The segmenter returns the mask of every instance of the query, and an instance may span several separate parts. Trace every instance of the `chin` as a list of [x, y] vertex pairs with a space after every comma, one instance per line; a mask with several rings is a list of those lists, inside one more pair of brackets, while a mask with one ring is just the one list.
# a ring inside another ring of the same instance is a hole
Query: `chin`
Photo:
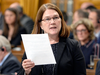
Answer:
[[9, 22], [6, 24], [10, 25], [13, 23]]
[[80, 41], [86, 41], [86, 39], [80, 39]]
[[86, 40], [82, 38], [78, 40], [83, 41]]
[[58, 35], [58, 33], [47, 33], [50, 35]]

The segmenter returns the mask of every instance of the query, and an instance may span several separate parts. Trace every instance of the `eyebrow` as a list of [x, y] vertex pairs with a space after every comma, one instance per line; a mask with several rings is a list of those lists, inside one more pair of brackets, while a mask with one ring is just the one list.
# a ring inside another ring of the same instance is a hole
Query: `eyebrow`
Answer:
[[[44, 18], [50, 17], [52, 16], [47, 16], [49, 15], [45, 16]], [[60, 16], [58, 15], [53, 15], [52, 17], [56, 16]]]

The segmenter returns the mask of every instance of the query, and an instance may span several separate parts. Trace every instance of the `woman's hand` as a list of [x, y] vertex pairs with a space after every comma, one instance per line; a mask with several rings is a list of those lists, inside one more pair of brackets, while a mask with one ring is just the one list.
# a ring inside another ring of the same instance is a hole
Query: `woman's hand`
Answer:
[[32, 60], [26, 59], [22, 62], [22, 65], [25, 71], [26, 75], [30, 75], [28, 74], [32, 71], [30, 70], [35, 66], [34, 62], [30, 61]]

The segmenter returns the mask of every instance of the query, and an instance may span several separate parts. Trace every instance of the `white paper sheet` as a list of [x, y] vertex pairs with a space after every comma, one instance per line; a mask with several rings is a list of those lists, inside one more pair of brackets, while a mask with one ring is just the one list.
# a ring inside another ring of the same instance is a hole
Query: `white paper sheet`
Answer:
[[52, 64], [56, 64], [56, 63], [53, 53], [50, 43], [48, 38], [48, 34], [21, 34], [23, 42], [27, 57], [29, 59], [35, 63], [35, 65]]

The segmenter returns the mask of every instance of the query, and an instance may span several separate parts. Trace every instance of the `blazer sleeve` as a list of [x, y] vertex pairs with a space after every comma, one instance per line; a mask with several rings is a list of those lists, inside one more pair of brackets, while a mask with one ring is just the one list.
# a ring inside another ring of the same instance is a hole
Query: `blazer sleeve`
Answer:
[[86, 75], [86, 69], [85, 60], [82, 52], [79, 46], [79, 43], [77, 42], [75, 42], [75, 44], [73, 48], [74, 48], [72, 54], [73, 52], [72, 56], [73, 54], [74, 66], [74, 75]]
[[10, 55], [6, 60], [2, 66], [2, 68], [1, 73], [6, 74], [10, 75], [9, 74], [11, 75], [11, 73], [14, 73], [19, 71], [21, 63], [20, 65], [20, 63], [17, 59], [16, 57], [11, 54]]
[[18, 64], [20, 64], [15, 61], [11, 61], [7, 64], [10, 64], [6, 67], [5, 72], [6, 70], [7, 74], [11, 74], [12, 73], [18, 72], [18, 71], [20, 67]]
[[100, 61], [97, 62], [96, 74], [94, 75], [100, 75]]

